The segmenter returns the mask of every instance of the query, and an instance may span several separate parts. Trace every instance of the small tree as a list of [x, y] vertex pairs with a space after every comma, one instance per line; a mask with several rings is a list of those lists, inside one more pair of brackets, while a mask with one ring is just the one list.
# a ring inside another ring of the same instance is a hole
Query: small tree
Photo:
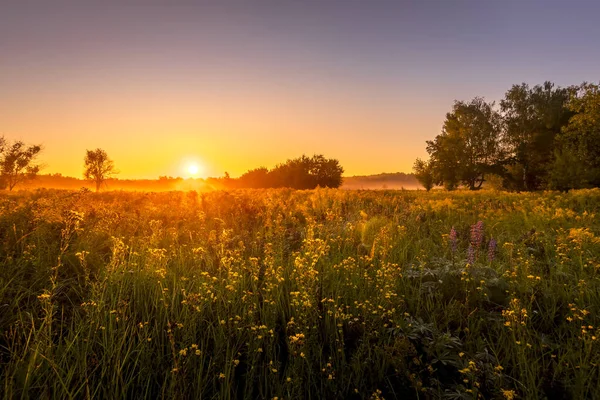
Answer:
[[417, 159], [413, 167], [414, 173], [418, 181], [422, 184], [426, 191], [430, 191], [434, 185], [434, 178], [432, 169], [431, 162], [426, 162], [420, 159]]
[[35, 159], [42, 149], [40, 145], [35, 145], [27, 146], [23, 141], [17, 141], [9, 146], [3, 136], [0, 140], [0, 154], [2, 154], [0, 161], [0, 174], [1, 184], [3, 188], [7, 187], [11, 191], [18, 184], [24, 181], [35, 178], [41, 166], [34, 164]]
[[84, 176], [86, 179], [94, 181], [96, 186], [96, 193], [100, 190], [101, 185], [112, 175], [116, 174], [117, 172], [114, 167], [114, 163], [103, 149], [98, 148], [95, 150], [86, 150], [86, 155], [84, 161]]

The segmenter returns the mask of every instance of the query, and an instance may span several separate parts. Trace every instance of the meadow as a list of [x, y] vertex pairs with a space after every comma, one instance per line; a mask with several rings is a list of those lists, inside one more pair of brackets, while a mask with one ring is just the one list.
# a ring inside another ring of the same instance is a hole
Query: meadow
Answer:
[[147, 193], [41, 190], [0, 194], [0, 390], [5, 398], [75, 398], [396, 399], [600, 399], [600, 217], [600, 189], [536, 193], [415, 191], [271, 190]]

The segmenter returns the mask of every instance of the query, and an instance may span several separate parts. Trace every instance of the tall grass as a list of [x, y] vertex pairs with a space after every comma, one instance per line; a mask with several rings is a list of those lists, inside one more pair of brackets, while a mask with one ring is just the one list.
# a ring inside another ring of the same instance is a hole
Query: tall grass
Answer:
[[96, 193], [40, 190], [0, 196], [0, 390], [6, 398], [419, 398], [424, 399], [447, 398], [599, 398], [600, 273], [600, 190], [527, 194], [319, 190], [311, 191], [270, 190], [199, 193]]

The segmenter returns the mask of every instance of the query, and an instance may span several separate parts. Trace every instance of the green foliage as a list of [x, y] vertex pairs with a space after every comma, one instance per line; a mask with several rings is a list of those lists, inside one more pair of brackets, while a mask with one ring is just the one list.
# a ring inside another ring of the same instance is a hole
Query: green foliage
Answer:
[[485, 179], [485, 175], [497, 170], [503, 155], [500, 143], [500, 116], [494, 109], [494, 103], [486, 103], [482, 98], [474, 98], [470, 103], [456, 101], [451, 112], [447, 114], [442, 133], [433, 140], [427, 142], [427, 150], [431, 158], [430, 164], [437, 184], [443, 184], [447, 189], [452, 190], [461, 182], [471, 190], [480, 189]]
[[500, 103], [503, 114], [505, 129], [504, 141], [512, 164], [518, 165], [522, 174], [518, 176], [513, 176], [514, 190], [536, 190], [544, 187], [553, 157], [554, 151], [555, 138], [567, 123], [572, 114], [566, 107], [569, 96], [569, 89], [556, 87], [550, 82], [546, 82], [542, 85], [537, 85], [531, 88], [526, 84], [515, 85], [506, 93], [505, 97]]
[[434, 174], [431, 162], [426, 162], [420, 159], [416, 159], [413, 169], [415, 175], [417, 179], [425, 189], [426, 191], [430, 191], [434, 185]]
[[590, 172], [586, 166], [570, 147], [566, 145], [555, 150], [554, 155], [554, 159], [550, 167], [548, 182], [549, 189], [556, 190], [567, 191], [571, 189], [578, 189], [588, 187]]
[[[0, 376], [3, 398], [387, 398], [577, 398], [599, 398], [600, 318], [600, 189], [521, 194], [497, 192], [351, 191], [325, 189], [302, 191], [280, 189], [259, 191], [140, 193], [41, 190], [0, 196]], [[482, 220], [474, 260], [467, 265], [474, 224]]]
[[600, 85], [585, 83], [572, 90], [572, 94], [568, 103], [568, 109], [574, 114], [567, 125], [563, 127], [563, 132], [562, 139], [565, 147], [570, 154], [584, 165], [585, 173], [586, 177], [579, 175], [577, 179], [581, 180], [586, 178], [592, 186], [600, 186]]
[[560, 88], [549, 82], [531, 87], [526, 84], [514, 85], [500, 102], [500, 113], [494, 109], [494, 103], [488, 103], [477, 97], [470, 102], [455, 101], [452, 112], [447, 114], [442, 133], [426, 143], [430, 158], [429, 162], [418, 161], [415, 165], [424, 177], [428, 178], [426, 166], [430, 168], [435, 184], [443, 185], [447, 190], [453, 190], [461, 184], [472, 190], [482, 187], [486, 176], [495, 176], [496, 187], [500, 177], [504, 189], [519, 191], [532, 191], [542, 189], [553, 189], [566, 190], [600, 185], [600, 85], [584, 83], [577, 87]]

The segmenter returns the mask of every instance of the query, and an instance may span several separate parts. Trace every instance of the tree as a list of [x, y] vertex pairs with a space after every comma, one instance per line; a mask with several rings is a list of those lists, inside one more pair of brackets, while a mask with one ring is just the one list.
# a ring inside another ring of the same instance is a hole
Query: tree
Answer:
[[593, 186], [600, 186], [600, 85], [584, 83], [577, 88], [573, 88], [567, 107], [573, 114], [567, 125], [563, 127], [560, 137], [561, 150], [567, 154], [571, 154], [571, 158], [581, 163], [581, 168], [576, 170], [585, 175], [571, 176], [577, 181], [582, 179]]
[[304, 155], [295, 159], [290, 159], [270, 170], [264, 167], [248, 171], [236, 180], [232, 179], [232, 183], [237, 187], [250, 188], [277, 188], [288, 187], [298, 189], [313, 189], [318, 186], [323, 187], [338, 188], [342, 183], [342, 175], [344, 170], [336, 159], [328, 159], [321, 155], [315, 155], [311, 157]]
[[85, 179], [94, 181], [96, 186], [96, 193], [100, 190], [101, 185], [112, 175], [118, 173], [115, 169], [113, 161], [108, 156], [104, 150], [98, 148], [95, 150], [86, 150], [86, 155], [84, 161], [84, 175]]
[[334, 188], [338, 188], [342, 183], [342, 175], [344, 170], [336, 159], [327, 159], [322, 155], [314, 155], [310, 160], [310, 166], [309, 173], [313, 176], [316, 183], [316, 186]]
[[548, 188], [554, 190], [567, 191], [571, 189], [578, 189], [586, 187], [590, 179], [590, 172], [582, 161], [568, 145], [563, 145], [555, 149], [553, 161], [548, 172]]
[[266, 167], [262, 167], [250, 170], [245, 173], [238, 179], [239, 187], [248, 188], [267, 188], [271, 186], [269, 171]]
[[10, 191], [18, 184], [24, 181], [35, 178], [41, 167], [33, 163], [42, 149], [40, 145], [35, 145], [27, 146], [23, 141], [16, 141], [9, 145], [3, 137], [0, 140], [0, 177], [2, 188], [8, 187]]
[[530, 88], [527, 84], [515, 85], [507, 92], [504, 99], [500, 102], [505, 129], [503, 140], [509, 155], [509, 162], [512, 166], [511, 170], [520, 174], [520, 177], [513, 176], [512, 181], [515, 185], [514, 189], [521, 190], [535, 190], [541, 188], [546, 184], [550, 167], [554, 157], [555, 141], [556, 136], [561, 132], [561, 128], [567, 124], [572, 113], [566, 106], [569, 99], [570, 89], [555, 87], [550, 81], [543, 84]]
[[432, 141], [427, 141], [427, 151], [430, 156], [430, 163], [432, 171], [432, 175], [434, 180], [434, 184], [443, 185], [446, 190], [453, 190], [457, 188], [460, 180], [460, 162], [461, 144], [459, 138], [450, 136], [443, 132]]
[[435, 183], [444, 185], [448, 190], [456, 188], [460, 182], [472, 190], [480, 189], [485, 180], [485, 175], [489, 173], [498, 173], [503, 155], [500, 138], [501, 132], [501, 119], [499, 114], [494, 108], [494, 103], [488, 103], [477, 97], [469, 102], [456, 101], [451, 112], [447, 114], [441, 134], [432, 141], [427, 141], [427, 150], [431, 157], [430, 166]]
[[422, 184], [426, 191], [430, 191], [434, 185], [434, 179], [431, 162], [426, 162], [420, 159], [417, 159], [413, 167], [414, 173], [418, 181]]

